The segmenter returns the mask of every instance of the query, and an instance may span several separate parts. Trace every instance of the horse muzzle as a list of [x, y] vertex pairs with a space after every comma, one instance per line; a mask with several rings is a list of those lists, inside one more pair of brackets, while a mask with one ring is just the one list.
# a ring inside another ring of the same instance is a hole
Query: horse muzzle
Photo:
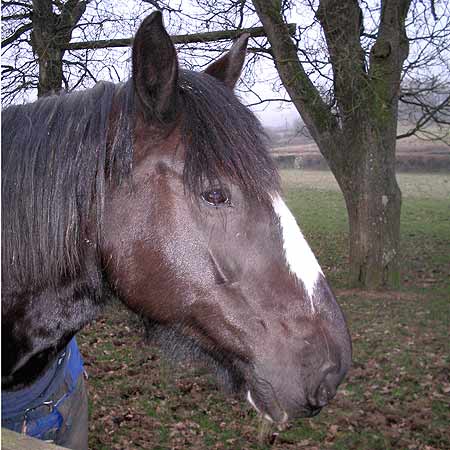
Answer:
[[270, 421], [278, 423], [283, 423], [296, 418], [312, 417], [318, 414], [332, 399], [336, 395], [337, 387], [344, 377], [347, 370], [341, 370], [337, 366], [326, 363], [310, 377], [290, 376], [288, 371], [281, 371], [269, 380], [267, 375], [260, 377], [256, 374], [247, 386], [246, 399], [258, 413]]

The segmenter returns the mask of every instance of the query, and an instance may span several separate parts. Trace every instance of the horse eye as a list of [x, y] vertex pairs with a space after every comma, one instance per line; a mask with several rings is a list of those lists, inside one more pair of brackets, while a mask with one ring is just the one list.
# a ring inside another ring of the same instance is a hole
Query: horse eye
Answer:
[[206, 191], [201, 194], [202, 197], [204, 201], [205, 201], [209, 204], [214, 206], [229, 205], [230, 203], [229, 195], [224, 190], [220, 189], [211, 189], [213, 190]]

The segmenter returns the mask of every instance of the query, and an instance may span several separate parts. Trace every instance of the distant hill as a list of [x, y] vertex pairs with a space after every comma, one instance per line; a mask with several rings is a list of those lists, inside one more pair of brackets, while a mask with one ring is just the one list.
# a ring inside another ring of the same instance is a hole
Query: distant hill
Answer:
[[[266, 131], [269, 137], [272, 150], [274, 156], [280, 168], [305, 168], [328, 169], [327, 164], [322, 156], [313, 140], [308, 136], [294, 129], [280, 128], [268, 128]], [[397, 170], [402, 171], [441, 172], [450, 172], [450, 146], [440, 141], [431, 141], [423, 140], [414, 136], [408, 138], [402, 139], [397, 142]]]

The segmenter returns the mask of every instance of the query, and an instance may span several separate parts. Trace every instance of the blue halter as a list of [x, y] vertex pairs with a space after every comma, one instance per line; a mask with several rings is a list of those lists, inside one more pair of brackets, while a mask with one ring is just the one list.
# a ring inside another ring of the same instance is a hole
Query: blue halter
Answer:
[[63, 422], [63, 418], [58, 409], [70, 396], [75, 390], [78, 378], [83, 372], [83, 361], [74, 337], [57, 359], [43, 375], [32, 385], [18, 391], [2, 391], [2, 427], [40, 439], [46, 439], [47, 434], [51, 431], [59, 430]]

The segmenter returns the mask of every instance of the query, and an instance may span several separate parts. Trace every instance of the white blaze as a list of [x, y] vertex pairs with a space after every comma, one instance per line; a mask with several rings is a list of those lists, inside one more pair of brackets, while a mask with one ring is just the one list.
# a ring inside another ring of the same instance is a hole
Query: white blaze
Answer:
[[303, 283], [310, 300], [312, 311], [315, 312], [313, 301], [314, 288], [319, 275], [323, 273], [314, 254], [305, 239], [297, 223], [295, 218], [281, 197], [277, 195], [273, 197], [273, 207], [275, 212], [279, 219], [282, 232], [284, 254], [290, 271]]

